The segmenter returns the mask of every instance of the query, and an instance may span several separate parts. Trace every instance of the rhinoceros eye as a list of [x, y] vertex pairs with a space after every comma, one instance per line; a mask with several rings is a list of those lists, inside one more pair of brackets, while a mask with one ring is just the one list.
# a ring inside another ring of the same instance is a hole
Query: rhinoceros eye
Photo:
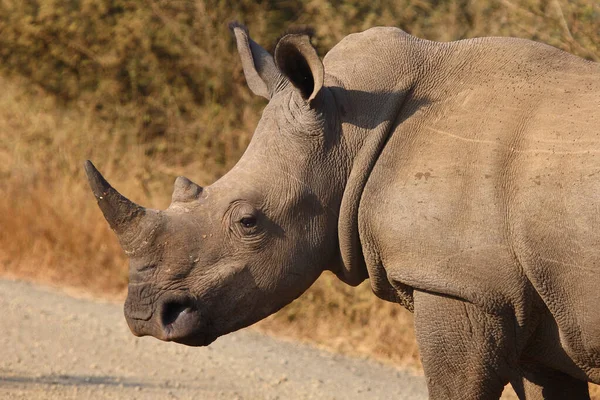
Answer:
[[250, 216], [246, 217], [243, 217], [240, 221], [240, 222], [243, 227], [248, 229], [256, 226], [257, 221], [256, 217]]

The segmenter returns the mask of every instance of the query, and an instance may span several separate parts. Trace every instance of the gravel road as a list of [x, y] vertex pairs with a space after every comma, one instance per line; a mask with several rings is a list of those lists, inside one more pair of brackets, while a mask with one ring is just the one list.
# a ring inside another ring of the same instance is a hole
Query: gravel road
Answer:
[[221, 338], [207, 348], [191, 348], [150, 338], [135, 338], [127, 329], [120, 304], [72, 297], [53, 289], [18, 281], [0, 280], [0, 399], [283, 399], [426, 399], [424, 379], [377, 363], [329, 353], [306, 346], [277, 340], [250, 330], [244, 330]]

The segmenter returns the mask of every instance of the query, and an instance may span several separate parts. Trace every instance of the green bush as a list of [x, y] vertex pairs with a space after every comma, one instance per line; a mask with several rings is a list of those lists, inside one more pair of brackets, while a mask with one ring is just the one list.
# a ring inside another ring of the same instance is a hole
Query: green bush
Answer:
[[525, 0], [505, 1], [383, 0], [367, 2], [357, 0], [257, 1], [245, 0], [233, 2], [215, 0], [197, 1], [84, 0], [78, 1], [52, 0], [6, 0], [0, 4], [0, 68], [4, 73], [21, 75], [55, 95], [66, 103], [83, 100], [103, 118], [128, 118], [136, 121], [136, 130], [142, 140], [150, 140], [181, 128], [180, 123], [198, 119], [198, 109], [216, 104], [218, 113], [223, 107], [240, 119], [239, 105], [249, 101], [226, 23], [235, 17], [250, 24], [252, 35], [267, 46], [289, 25], [312, 24], [317, 30], [316, 42], [322, 55], [346, 34], [376, 25], [395, 25], [421, 37], [437, 40], [450, 40], [483, 35], [513, 35], [541, 40], [588, 58], [597, 59], [600, 40], [600, 5], [593, 0], [557, 1]]

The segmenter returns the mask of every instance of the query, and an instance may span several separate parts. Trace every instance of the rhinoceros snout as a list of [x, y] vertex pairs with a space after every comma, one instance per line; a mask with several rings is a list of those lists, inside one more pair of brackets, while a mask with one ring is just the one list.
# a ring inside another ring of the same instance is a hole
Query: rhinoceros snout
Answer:
[[158, 300], [152, 317], [147, 320], [135, 318], [135, 315], [128, 313], [128, 308], [125, 309], [125, 316], [130, 329], [135, 336], [144, 336], [149, 335], [164, 341], [171, 341], [192, 346], [202, 346], [207, 345], [215, 339], [209, 339], [208, 333], [204, 330], [207, 324], [194, 300], [185, 296], [178, 295], [174, 297], [169, 297]]
[[160, 325], [163, 331], [164, 340], [177, 342], [187, 344], [187, 342], [202, 342], [204, 334], [201, 330], [202, 324], [201, 312], [188, 301], [174, 300], [169, 300], [160, 305]]

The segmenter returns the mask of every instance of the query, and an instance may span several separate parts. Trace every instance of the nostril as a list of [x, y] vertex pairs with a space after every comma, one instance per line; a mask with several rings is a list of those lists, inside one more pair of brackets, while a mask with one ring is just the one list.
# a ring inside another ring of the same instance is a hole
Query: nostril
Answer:
[[193, 297], [183, 295], [179, 295], [162, 300], [158, 306], [155, 322], [156, 337], [162, 340], [169, 341], [174, 341], [180, 343], [194, 345], [201, 345], [206, 342], [206, 337], [202, 330], [202, 315]]
[[187, 312], [190, 307], [186, 304], [175, 302], [169, 302], [164, 305], [161, 316], [162, 323], [164, 327], [168, 327], [176, 321], [182, 313]]

